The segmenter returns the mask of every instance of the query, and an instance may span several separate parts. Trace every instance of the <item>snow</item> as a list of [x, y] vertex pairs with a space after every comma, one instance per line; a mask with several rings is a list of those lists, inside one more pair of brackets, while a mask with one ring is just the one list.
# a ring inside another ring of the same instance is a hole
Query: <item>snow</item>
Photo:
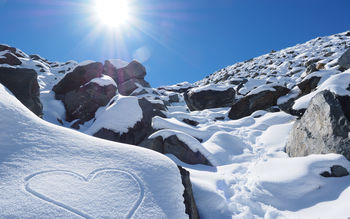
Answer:
[[258, 87], [250, 91], [247, 95], [252, 95], [260, 93], [264, 91], [276, 91], [275, 87], [274, 89], [273, 86], [277, 86], [277, 84], [268, 84], [266, 85], [261, 85]]
[[14, 98], [12, 94], [0, 84], [0, 119], [1, 123], [0, 142], [0, 174], [1, 178], [0, 189], [0, 213], [2, 218], [122, 218], [126, 217], [141, 218], [189, 218], [186, 214], [182, 195], [184, 190], [178, 168], [171, 160], [160, 154], [146, 149], [99, 139], [65, 128], [51, 124], [37, 117]]
[[85, 133], [91, 135], [95, 134], [97, 132], [101, 129], [104, 128], [121, 134], [127, 132], [129, 128], [133, 128], [137, 122], [141, 121], [143, 117], [142, 110], [138, 103], [138, 99], [135, 97], [129, 97], [120, 95], [115, 98], [115, 102], [110, 105], [103, 110], [99, 110], [95, 115], [96, 121], [92, 125]]
[[212, 84], [208, 84], [210, 85], [200, 86], [202, 87], [193, 88], [188, 91], [190, 93], [198, 93], [204, 91], [212, 90], [213, 91], [225, 91], [231, 88], [232, 88], [232, 86], [222, 85]]
[[[102, 77], [92, 79], [91, 81], [86, 84], [93, 83], [95, 83], [102, 87], [110, 85], [112, 85], [116, 87], [117, 87], [117, 84], [115, 82], [110, 76], [106, 75], [102, 75]], [[85, 86], [84, 84], [83, 86]]]
[[327, 80], [322, 83], [316, 90], [296, 100], [294, 106], [293, 104], [293, 109], [303, 109], [307, 108], [308, 105], [312, 98], [318, 93], [324, 90], [329, 90], [334, 93], [341, 96], [350, 96], [350, 91], [346, 89], [349, 87], [350, 81], [350, 70], [348, 70], [343, 73], [338, 74], [330, 76]]
[[129, 63], [123, 60], [119, 59], [109, 59], [108, 61], [117, 69], [126, 67]]
[[92, 60], [86, 60], [81, 62], [77, 65], [80, 66], [85, 66], [96, 62]]

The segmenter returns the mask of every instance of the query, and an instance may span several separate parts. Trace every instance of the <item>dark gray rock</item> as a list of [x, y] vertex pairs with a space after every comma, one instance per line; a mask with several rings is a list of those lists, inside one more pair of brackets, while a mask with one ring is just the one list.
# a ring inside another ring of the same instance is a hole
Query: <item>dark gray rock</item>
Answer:
[[145, 98], [143, 98], [138, 100], [138, 101], [143, 113], [143, 117], [141, 121], [135, 124], [134, 128], [129, 128], [126, 133], [116, 133], [110, 130], [104, 128], [95, 133], [94, 136], [105, 139], [118, 142], [144, 146], [147, 143], [144, 143], [145, 139], [155, 131], [152, 127], [151, 123], [154, 116], [166, 117], [162, 112], [162, 110], [166, 110], [165, 105], [161, 106], [160, 104], [153, 104]]
[[91, 120], [95, 115], [95, 113], [99, 107], [107, 105], [111, 98], [115, 96], [117, 88], [113, 85], [101, 86], [95, 83], [88, 83], [87, 85], [71, 91], [65, 94], [63, 101], [66, 111], [66, 120], [70, 122], [74, 120], [79, 119], [81, 123]]
[[21, 65], [22, 63], [13, 53], [9, 52], [10, 53], [7, 53], [3, 55], [1, 55], [5, 58], [0, 58], [0, 64], [6, 64], [14, 66], [15, 65]]
[[103, 67], [102, 63], [96, 62], [86, 65], [82, 66], [78, 66], [71, 72], [65, 75], [65, 77], [57, 84], [53, 87], [53, 91], [55, 92], [57, 100], [58, 99], [62, 99], [64, 95], [70, 91], [77, 89], [82, 85], [83, 85], [95, 78], [102, 77]]
[[37, 79], [37, 74], [34, 70], [30, 69], [12, 68], [8, 68], [0, 67], [0, 83], [6, 87], [14, 94], [16, 98], [24, 104], [30, 110], [37, 115], [41, 117], [42, 113], [43, 107], [40, 100], [40, 88]]
[[350, 49], [349, 49], [339, 58], [338, 63], [341, 68], [345, 69], [345, 70], [350, 68]]
[[188, 107], [191, 111], [208, 109], [212, 108], [227, 107], [231, 107], [235, 100], [235, 92], [233, 88], [229, 88], [229, 89], [223, 91], [209, 90], [205, 90], [198, 92], [191, 92], [191, 90], [188, 91], [184, 93], [184, 97], [187, 105]]
[[183, 122], [192, 126], [196, 126], [200, 123], [199, 122], [189, 119], [186, 118], [186, 119], [181, 120], [183, 121]]
[[[296, 121], [293, 127], [286, 145], [286, 151], [291, 157], [305, 156], [311, 154], [319, 154], [336, 153], [344, 155], [350, 161], [350, 140], [348, 134], [350, 131], [350, 124], [346, 114], [350, 113], [348, 112], [344, 113], [343, 109], [347, 109], [350, 102], [346, 102], [350, 98], [343, 98], [341, 100], [333, 93], [327, 90], [319, 93], [312, 99], [306, 111], [300, 120]], [[342, 106], [343, 103], [347, 106]]]
[[310, 74], [316, 71], [318, 71], [317, 66], [316, 64], [313, 64], [309, 65], [306, 69], [306, 74]]
[[143, 79], [142, 79], [133, 78], [121, 84], [118, 84], [118, 92], [123, 95], [126, 96], [128, 96], [139, 87], [137, 84], [141, 85], [141, 87], [151, 87], [150, 84]]
[[254, 112], [258, 110], [264, 110], [276, 105], [277, 103], [277, 99], [282, 96], [286, 95], [290, 90], [290, 89], [284, 87], [278, 86], [274, 86], [272, 87], [276, 90], [274, 91], [266, 90], [261, 92], [257, 94], [249, 95], [242, 98], [232, 105], [232, 106], [229, 112], [228, 117], [231, 119], [239, 119], [243, 117], [248, 116]]
[[132, 94], [139, 86], [137, 84], [141, 85], [141, 87], [150, 87], [150, 85], [147, 81], [143, 80], [146, 75], [146, 70], [144, 66], [138, 62], [137, 61], [133, 61], [131, 62], [125, 67], [117, 69], [107, 60], [104, 65], [104, 74], [108, 75], [112, 78], [114, 79], [118, 86], [118, 92], [123, 95], [128, 96]]
[[342, 166], [338, 165], [334, 165], [330, 168], [331, 170], [331, 172], [326, 171], [320, 174], [321, 176], [328, 177], [339, 177], [348, 176], [349, 174], [348, 170]]
[[198, 209], [197, 208], [195, 200], [193, 195], [192, 186], [190, 179], [190, 174], [187, 170], [180, 166], [178, 166], [179, 170], [181, 175], [182, 183], [185, 189], [183, 194], [185, 207], [186, 207], [186, 214], [188, 214], [190, 219], [199, 219]]
[[206, 157], [202, 155], [199, 151], [195, 152], [192, 151], [185, 143], [178, 139], [177, 135], [173, 135], [169, 137], [165, 139], [164, 139], [160, 136], [157, 137], [152, 139], [151, 140], [149, 148], [163, 154], [172, 154], [182, 161], [189, 164], [201, 164], [208, 165], [212, 166], [212, 164], [208, 161]]
[[169, 98], [169, 102], [172, 103], [179, 102], [179, 95], [175, 93], [175, 94], [170, 95]]
[[309, 78], [304, 80], [298, 84], [297, 85], [301, 91], [301, 95], [305, 95], [309, 93], [314, 89], [316, 88], [321, 78], [321, 77], [314, 76], [314, 77]]

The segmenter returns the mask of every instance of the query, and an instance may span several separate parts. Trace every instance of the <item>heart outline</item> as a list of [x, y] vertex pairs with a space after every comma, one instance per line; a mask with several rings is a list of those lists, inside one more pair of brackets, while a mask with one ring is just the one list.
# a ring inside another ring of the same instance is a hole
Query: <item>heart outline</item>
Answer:
[[62, 208], [78, 216], [88, 219], [94, 218], [89, 215], [70, 206], [50, 198], [30, 188], [29, 181], [36, 176], [43, 174], [50, 173], [63, 173], [75, 176], [87, 183], [96, 176], [101, 173], [110, 172], [117, 172], [125, 174], [132, 178], [135, 182], [136, 181], [140, 191], [138, 198], [132, 207], [129, 211], [125, 218], [131, 218], [140, 206], [144, 198], [144, 187], [139, 177], [131, 172], [115, 168], [100, 168], [93, 171], [86, 177], [82, 175], [72, 171], [68, 170], [49, 170], [37, 172], [30, 175], [24, 178], [25, 182], [25, 190], [32, 195], [44, 201], [52, 204]]

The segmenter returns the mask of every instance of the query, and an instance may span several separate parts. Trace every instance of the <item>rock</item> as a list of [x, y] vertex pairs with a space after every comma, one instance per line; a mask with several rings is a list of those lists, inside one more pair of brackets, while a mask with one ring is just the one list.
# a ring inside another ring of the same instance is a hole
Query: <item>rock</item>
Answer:
[[311, 65], [316, 63], [322, 59], [316, 58], [315, 58], [313, 59], [308, 60], [305, 64], [305, 67], [307, 67]]
[[318, 70], [326, 69], [325, 68], [325, 63], [317, 63], [316, 68]]
[[152, 122], [152, 118], [155, 116], [166, 117], [161, 111], [166, 109], [164, 105], [160, 107], [160, 104], [153, 104], [145, 98], [143, 98], [138, 100], [139, 106], [141, 107], [143, 116], [142, 120], [139, 122], [137, 122], [133, 128], [129, 128], [126, 133], [116, 133], [110, 130], [104, 128], [95, 133], [94, 136], [105, 139], [118, 142], [144, 146], [144, 140], [148, 138], [154, 131], [151, 124]]
[[9, 51], [17, 57], [24, 58], [24, 53], [21, 51], [16, 49], [16, 48], [1, 44], [0, 47], [0, 52], [3, 51], [7, 50]]
[[118, 84], [118, 92], [123, 95], [125, 96], [129, 96], [135, 90], [141, 86], [142, 87], [150, 87], [150, 84], [143, 79], [141, 79], [133, 78], [121, 84]]
[[63, 79], [57, 84], [53, 87], [53, 90], [56, 94], [56, 98], [58, 99], [62, 99], [62, 96], [70, 91], [77, 89], [82, 85], [83, 85], [95, 78], [102, 77], [103, 67], [102, 63], [96, 62], [81, 66], [77, 66], [73, 71], [65, 75]]
[[101, 86], [96, 83], [89, 83], [81, 87], [71, 91], [65, 94], [63, 101], [66, 109], [66, 120], [70, 122], [74, 120], [79, 119], [81, 124], [90, 120], [95, 117], [95, 113], [99, 107], [107, 105], [111, 98], [115, 96], [117, 88], [113, 85]]
[[306, 74], [310, 74], [318, 70], [316, 66], [316, 64], [312, 63], [314, 64], [309, 65], [306, 69]]
[[349, 175], [349, 173], [346, 168], [342, 167], [344, 166], [337, 165], [333, 165], [331, 168], [331, 175], [335, 177], [341, 177]]
[[350, 68], [350, 49], [349, 49], [339, 58], [338, 63], [341, 68], [345, 69], [345, 70]]
[[[6, 64], [14, 66], [15, 65], [20, 65], [23, 63], [12, 53], [10, 52], [5, 54], [0, 56], [0, 64]], [[1, 58], [1, 56], [5, 57], [3, 58]]]
[[169, 96], [169, 102], [172, 103], [179, 102], [180, 101], [179, 96], [179, 95], [175, 93], [170, 95]]
[[192, 126], [197, 126], [199, 123], [196, 121], [189, 119], [186, 118], [186, 119], [181, 120], [183, 121], [183, 122]]
[[248, 95], [242, 98], [232, 105], [231, 109], [230, 109], [228, 117], [231, 119], [238, 119], [249, 115], [258, 110], [264, 110], [276, 105], [277, 103], [277, 99], [282, 96], [286, 95], [290, 90], [290, 89], [284, 87], [278, 86], [273, 86], [274, 90], [276, 91], [266, 90], [256, 94]]
[[235, 92], [233, 88], [228, 88], [225, 90], [212, 90], [212, 89], [196, 91], [195, 89], [192, 89], [184, 93], [184, 97], [187, 105], [188, 107], [191, 111], [208, 109], [212, 108], [227, 107], [231, 107], [235, 100]]
[[305, 95], [309, 93], [314, 89], [316, 88], [321, 78], [321, 77], [314, 76], [314, 77], [309, 78], [304, 80], [298, 84], [297, 85], [301, 91], [301, 95]]
[[180, 166], [178, 166], [179, 170], [181, 175], [182, 183], [185, 189], [183, 194], [185, 207], [186, 207], [186, 214], [188, 214], [190, 219], [199, 219], [198, 209], [197, 208], [195, 200], [193, 195], [192, 186], [190, 179], [190, 174], [187, 170]]
[[189, 164], [201, 164], [208, 165], [212, 166], [212, 165], [205, 156], [202, 155], [199, 151], [195, 152], [194, 152], [182, 141], [174, 134], [164, 139], [163, 139], [162, 135], [151, 139], [149, 148], [163, 154], [172, 154], [182, 161]]
[[339, 177], [348, 176], [349, 174], [348, 170], [342, 166], [338, 165], [334, 165], [329, 169], [331, 169], [331, 173], [330, 173], [327, 171], [324, 172], [320, 174], [321, 176], [328, 177]]
[[107, 60], [105, 63], [104, 70], [104, 74], [108, 75], [114, 79], [118, 86], [118, 90], [120, 94], [127, 96], [128, 96], [135, 90], [140, 87], [137, 84], [141, 85], [141, 87], [150, 87], [149, 83], [144, 80], [144, 78], [146, 75], [146, 70], [144, 66], [138, 62], [137, 61], [133, 61], [131, 62], [125, 67], [117, 69]]
[[350, 112], [344, 113], [343, 109], [347, 109], [350, 103], [349, 98], [339, 98], [333, 93], [327, 90], [318, 93], [315, 97], [313, 97], [306, 111], [300, 120], [296, 121], [293, 127], [286, 145], [286, 151], [291, 157], [306, 156], [310, 154], [319, 154], [336, 153], [344, 155], [350, 161], [350, 141], [348, 134], [350, 131], [350, 124], [346, 115]]
[[10, 68], [0, 67], [0, 83], [2, 84], [14, 94], [18, 100], [22, 102], [27, 108], [37, 115], [41, 117], [43, 108], [42, 104], [40, 100], [40, 90], [39, 85], [37, 79], [37, 74], [34, 70], [30, 69], [14, 68]]

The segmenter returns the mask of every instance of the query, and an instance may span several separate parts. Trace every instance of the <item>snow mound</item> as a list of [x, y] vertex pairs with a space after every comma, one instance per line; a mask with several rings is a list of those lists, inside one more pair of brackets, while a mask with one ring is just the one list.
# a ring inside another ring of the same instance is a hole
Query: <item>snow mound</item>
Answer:
[[110, 76], [106, 75], [101, 75], [103, 76], [99, 78], [95, 78], [93, 79], [89, 82], [87, 84], [91, 83], [95, 83], [102, 87], [110, 85], [114, 85], [113, 86], [117, 87], [117, 84], [115, 82]]
[[142, 109], [139, 105], [137, 97], [130, 97], [118, 95], [114, 100], [114, 102], [107, 107], [97, 111], [95, 116], [96, 120], [92, 125], [85, 133], [90, 135], [94, 134], [103, 128], [113, 131], [116, 133], [127, 133], [128, 129], [134, 127], [136, 123], [140, 121], [143, 117]]
[[103, 140], [45, 122], [36, 116], [26, 108], [8, 91], [0, 84], [0, 119], [1, 123], [0, 144], [0, 174], [1, 178], [0, 189], [0, 210], [2, 218], [126, 218], [170, 218], [187, 218], [182, 195], [184, 190], [178, 168], [171, 160], [160, 154], [152, 151], [128, 145]]

